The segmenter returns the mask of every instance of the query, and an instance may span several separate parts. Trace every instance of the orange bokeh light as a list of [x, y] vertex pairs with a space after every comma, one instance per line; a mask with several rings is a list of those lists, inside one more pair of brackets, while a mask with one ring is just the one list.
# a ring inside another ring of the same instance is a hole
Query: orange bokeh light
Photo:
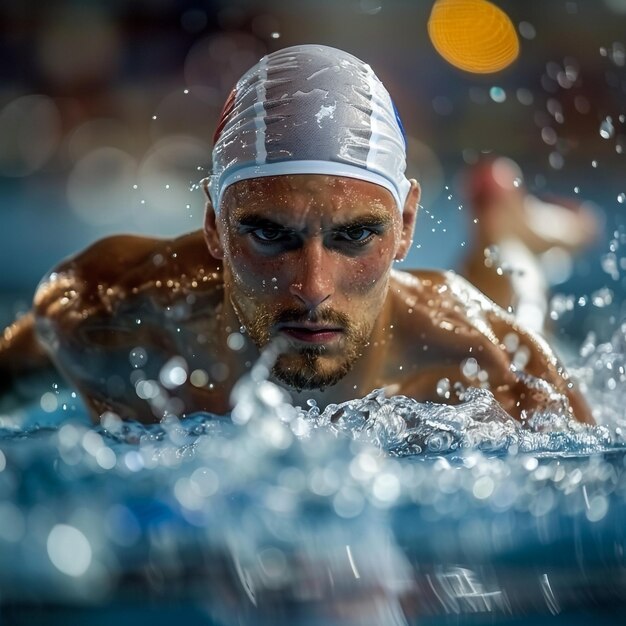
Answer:
[[504, 69], [516, 59], [519, 53], [519, 42], [515, 28], [510, 19], [500, 8], [485, 0], [437, 0], [434, 5], [428, 23], [428, 33], [435, 48], [444, 59], [459, 69], [474, 73], [491, 73]]

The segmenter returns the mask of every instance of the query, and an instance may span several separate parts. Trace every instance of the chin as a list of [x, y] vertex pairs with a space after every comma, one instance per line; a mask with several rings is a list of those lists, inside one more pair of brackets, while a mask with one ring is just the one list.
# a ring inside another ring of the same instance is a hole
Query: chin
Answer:
[[288, 357], [284, 355], [279, 358], [272, 371], [274, 377], [282, 383], [298, 391], [322, 389], [336, 385], [352, 369], [353, 361], [343, 360], [337, 364], [336, 359], [330, 359], [315, 355], [299, 355], [295, 357]]

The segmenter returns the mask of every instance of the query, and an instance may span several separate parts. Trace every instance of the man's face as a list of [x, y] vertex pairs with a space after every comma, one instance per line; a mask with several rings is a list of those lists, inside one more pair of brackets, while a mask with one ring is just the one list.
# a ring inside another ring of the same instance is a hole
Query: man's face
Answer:
[[291, 175], [260, 178], [239, 182], [227, 188], [217, 224], [220, 251], [224, 264], [225, 291], [239, 319], [256, 345], [261, 348], [276, 336], [286, 339], [286, 346], [273, 369], [275, 377], [295, 389], [312, 389], [333, 385], [347, 373], [366, 347], [386, 299], [392, 262], [406, 250], [407, 229], [390, 193], [379, 185], [354, 179], [322, 175]]

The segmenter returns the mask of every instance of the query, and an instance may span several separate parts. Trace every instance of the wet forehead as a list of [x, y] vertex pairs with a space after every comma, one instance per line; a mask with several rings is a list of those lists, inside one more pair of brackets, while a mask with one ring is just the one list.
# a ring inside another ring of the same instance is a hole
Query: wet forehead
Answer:
[[345, 177], [322, 175], [299, 175], [274, 176], [241, 181], [227, 188], [224, 199], [224, 207], [236, 221], [252, 215], [295, 224], [308, 220], [321, 220], [325, 222], [339, 223], [367, 216], [374, 216], [387, 220], [392, 219], [397, 212], [394, 199], [390, 192], [384, 188], [371, 182]]

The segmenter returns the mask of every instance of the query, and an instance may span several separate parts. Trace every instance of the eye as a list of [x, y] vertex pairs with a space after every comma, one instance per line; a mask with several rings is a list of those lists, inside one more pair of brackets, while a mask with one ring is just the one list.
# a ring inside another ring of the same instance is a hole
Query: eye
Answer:
[[265, 242], [275, 242], [286, 236], [285, 230], [277, 228], [265, 227], [263, 228], [258, 228], [250, 231], [253, 236], [258, 240]]
[[351, 241], [362, 241], [372, 235], [373, 231], [371, 229], [360, 227], [359, 227], [348, 230], [346, 234]]
[[339, 231], [336, 234], [337, 239], [352, 243], [362, 244], [368, 241], [377, 233], [370, 228], [356, 226], [351, 228]]

